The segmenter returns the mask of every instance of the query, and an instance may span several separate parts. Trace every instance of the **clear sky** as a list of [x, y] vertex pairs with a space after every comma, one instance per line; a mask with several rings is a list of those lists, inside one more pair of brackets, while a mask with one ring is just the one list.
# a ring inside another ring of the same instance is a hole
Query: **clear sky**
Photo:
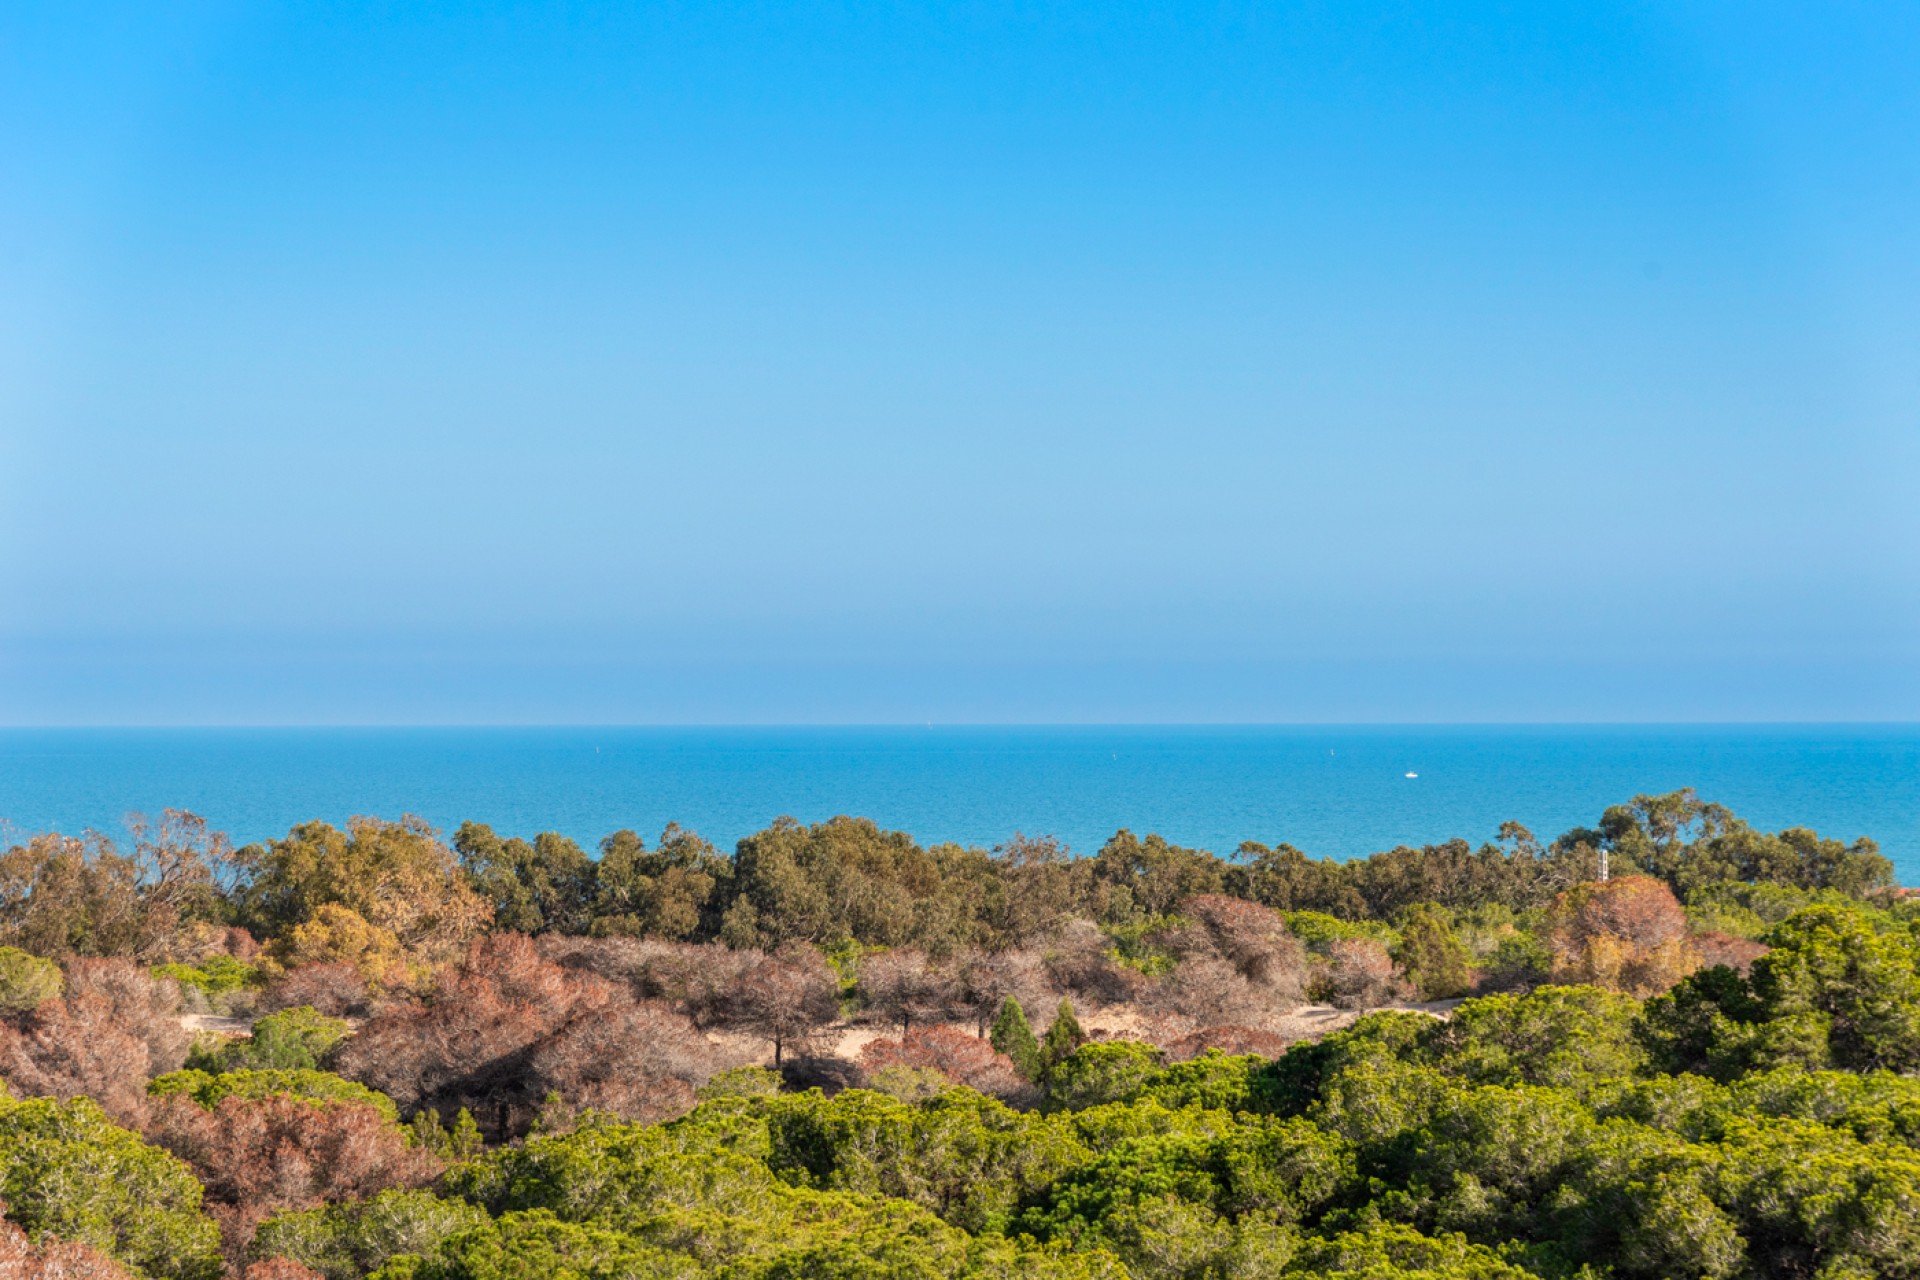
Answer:
[[0, 6], [0, 723], [1920, 719], [1920, 6], [1904, 4], [936, 4], [38, 4]]

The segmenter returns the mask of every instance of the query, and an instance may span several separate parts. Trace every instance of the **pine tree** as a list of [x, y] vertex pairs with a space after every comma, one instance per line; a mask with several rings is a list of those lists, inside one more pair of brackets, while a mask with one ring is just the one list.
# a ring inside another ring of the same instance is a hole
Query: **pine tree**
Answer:
[[1063, 998], [1058, 1008], [1055, 1019], [1046, 1034], [1041, 1049], [1041, 1057], [1044, 1070], [1049, 1072], [1068, 1057], [1086, 1038], [1076, 1016], [1070, 998]]
[[484, 1143], [476, 1121], [467, 1108], [462, 1107], [459, 1111], [454, 1125], [448, 1138], [447, 1159], [457, 1162], [473, 1159], [484, 1154]]
[[989, 1039], [994, 1048], [1011, 1060], [1017, 1073], [1030, 1082], [1038, 1080], [1042, 1070], [1042, 1052], [1022, 1007], [1016, 998], [1009, 996], [1004, 1000], [990, 1033]]

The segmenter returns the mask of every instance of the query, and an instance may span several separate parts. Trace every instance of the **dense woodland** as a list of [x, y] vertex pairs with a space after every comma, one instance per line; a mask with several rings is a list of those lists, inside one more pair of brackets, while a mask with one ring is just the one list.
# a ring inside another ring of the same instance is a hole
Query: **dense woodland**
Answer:
[[1339, 863], [1249, 842], [1226, 858], [1122, 831], [1087, 857], [1023, 835], [994, 850], [922, 845], [863, 820], [779, 821], [725, 853], [676, 826], [651, 846], [628, 830], [590, 852], [554, 833], [522, 838], [469, 822], [447, 839], [417, 820], [301, 824], [282, 838], [237, 849], [190, 813], [132, 822], [130, 841], [46, 834], [15, 838], [0, 859], [0, 1276], [281, 1280], [969, 1277], [1614, 1277], [1920, 1277], [1920, 919], [1872, 843], [1757, 829], [1682, 791], [1634, 800], [1548, 842], [1511, 823], [1486, 846], [1454, 841]]

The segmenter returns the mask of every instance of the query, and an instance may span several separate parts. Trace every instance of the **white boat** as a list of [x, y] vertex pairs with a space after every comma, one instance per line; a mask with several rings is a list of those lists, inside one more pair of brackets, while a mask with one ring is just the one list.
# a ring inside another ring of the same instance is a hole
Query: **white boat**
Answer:
[[1417, 772], [1406, 772], [1403, 777], [1410, 779], [1414, 779], [1418, 777]]

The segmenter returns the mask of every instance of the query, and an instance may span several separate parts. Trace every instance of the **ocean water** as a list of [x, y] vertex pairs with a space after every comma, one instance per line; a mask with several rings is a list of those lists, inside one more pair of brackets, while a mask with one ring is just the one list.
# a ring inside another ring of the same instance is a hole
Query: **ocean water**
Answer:
[[449, 831], [465, 818], [488, 822], [504, 834], [558, 830], [588, 845], [622, 826], [652, 837], [674, 820], [725, 847], [782, 814], [810, 821], [850, 812], [934, 841], [992, 846], [1017, 831], [1054, 835], [1089, 854], [1121, 826], [1224, 853], [1243, 841], [1290, 842], [1316, 856], [1355, 857], [1403, 843], [1491, 839], [1502, 821], [1517, 818], [1544, 838], [1596, 821], [1607, 804], [1688, 785], [1766, 830], [1801, 824], [1845, 840], [1871, 835], [1894, 860], [1904, 884], [1920, 883], [1920, 726], [603, 728], [0, 730], [0, 816], [17, 830], [122, 833], [125, 814], [171, 806], [200, 812], [241, 842], [277, 835], [304, 819], [416, 813]]

